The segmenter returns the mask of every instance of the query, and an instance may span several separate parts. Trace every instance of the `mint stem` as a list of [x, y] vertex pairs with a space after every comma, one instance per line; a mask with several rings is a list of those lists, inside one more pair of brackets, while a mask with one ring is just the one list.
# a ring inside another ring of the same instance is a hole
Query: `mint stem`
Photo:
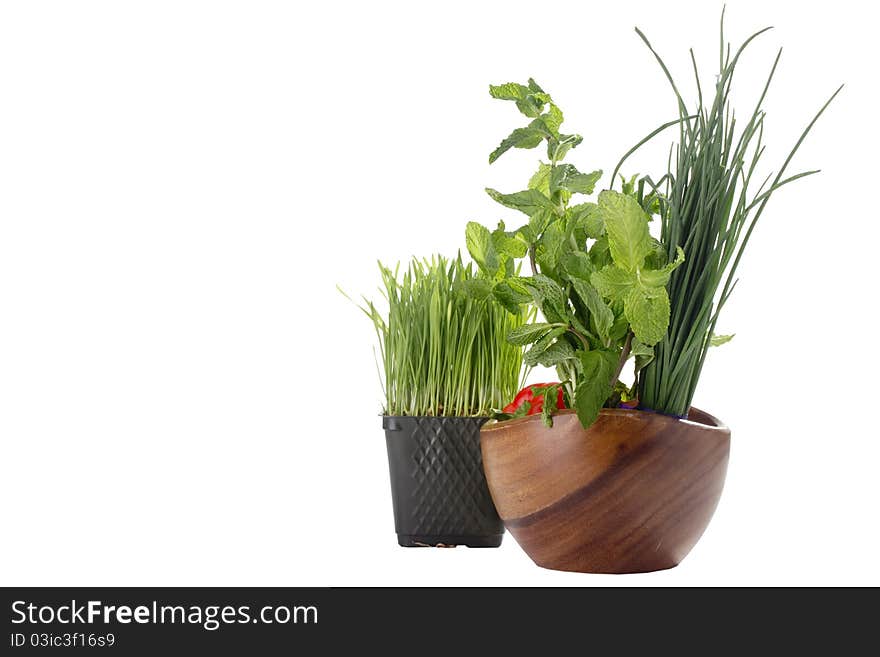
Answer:
[[629, 356], [631, 350], [633, 335], [633, 331], [628, 331], [625, 342], [621, 353], [616, 371], [611, 380], [611, 385], [614, 386], [618, 380], [621, 373]]

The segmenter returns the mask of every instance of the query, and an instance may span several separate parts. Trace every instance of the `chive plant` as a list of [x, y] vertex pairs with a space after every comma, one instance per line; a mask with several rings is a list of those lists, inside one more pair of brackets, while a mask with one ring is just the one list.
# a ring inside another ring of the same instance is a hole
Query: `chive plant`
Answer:
[[379, 263], [382, 280], [382, 293], [388, 304], [387, 317], [368, 299], [361, 308], [373, 322], [378, 339], [385, 401], [384, 414], [405, 416], [487, 416], [513, 399], [522, 382], [522, 348], [508, 343], [507, 335], [526, 320], [525, 314], [512, 314], [485, 297], [481, 299], [467, 291], [470, 286], [480, 281], [471, 264], [465, 265], [459, 257], [449, 260], [440, 256], [429, 259], [414, 259], [401, 275], [400, 264], [393, 270]]
[[680, 114], [680, 138], [668, 173], [656, 183], [648, 181], [660, 198], [661, 238], [670, 262], [675, 258], [678, 245], [684, 250], [684, 264], [672, 273], [668, 284], [670, 319], [667, 336], [655, 346], [655, 357], [639, 375], [639, 395], [641, 407], [681, 417], [687, 414], [710, 346], [730, 339], [713, 333], [720, 313], [736, 284], [735, 275], [744, 250], [772, 194], [787, 183], [818, 172], [808, 171], [785, 177], [790, 162], [814, 124], [841, 89], [837, 90], [809, 123], [775, 175], [771, 173], [759, 185], [754, 177], [763, 153], [764, 110], [763, 104], [782, 52], [777, 55], [756, 106], [740, 130], [729, 100], [734, 72], [742, 54], [751, 41], [770, 28], [754, 33], [731, 57], [731, 49], [724, 39], [724, 18], [722, 12], [720, 66], [713, 95], [704, 99], [694, 52], [690, 51], [698, 97], [697, 111], [689, 111], [666, 65], [640, 30], [636, 30], [655, 57], [675, 93]]

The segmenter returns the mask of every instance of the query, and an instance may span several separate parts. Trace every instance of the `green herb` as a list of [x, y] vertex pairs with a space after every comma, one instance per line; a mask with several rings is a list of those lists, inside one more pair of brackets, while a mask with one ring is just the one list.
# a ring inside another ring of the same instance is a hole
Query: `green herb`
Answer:
[[[603, 191], [595, 202], [571, 202], [575, 195], [591, 195], [603, 173], [599, 170], [584, 173], [562, 159], [583, 141], [580, 135], [562, 133], [563, 113], [548, 94], [530, 79], [526, 85], [510, 83], [489, 87], [493, 97], [514, 102], [522, 114], [531, 119], [525, 127], [514, 130], [489, 156], [490, 163], [512, 148], [532, 149], [546, 143], [547, 162], [540, 162], [526, 189], [509, 194], [487, 188], [488, 195], [503, 206], [522, 212], [527, 218], [521, 227], [508, 231], [503, 221], [494, 231], [474, 222], [467, 225], [466, 241], [469, 252], [492, 285], [486, 291], [498, 304], [521, 316], [523, 305], [539, 308], [546, 321], [527, 325], [510, 332], [509, 339], [514, 345], [531, 345], [524, 355], [525, 365], [555, 367], [582, 424], [589, 427], [603, 407], [631, 397], [633, 391], [617, 381], [630, 355], [637, 355], [636, 366], [648, 363], [651, 346], [663, 338], [668, 324], [670, 304], [665, 285], [684, 257], [680, 249], [667, 259], [665, 250], [649, 233], [649, 213], [657, 207], [656, 193], [644, 194], [645, 184], [628, 181], [623, 193]], [[515, 275], [516, 261], [528, 257], [533, 275], [525, 277]], [[553, 402], [543, 406], [543, 417], [547, 423], [555, 409]]]
[[379, 345], [386, 415], [431, 416], [489, 416], [515, 395], [522, 381], [522, 348], [505, 341], [509, 333], [520, 328], [527, 317], [527, 311], [511, 314], [489, 300], [491, 285], [458, 258], [451, 260], [439, 256], [426, 260], [414, 259], [401, 276], [399, 264], [393, 271], [379, 263], [383, 286], [382, 291], [388, 306], [387, 314], [380, 311], [373, 302], [365, 299], [361, 308], [374, 324]]
[[[762, 105], [780, 59], [777, 55], [755, 109], [746, 122], [736, 121], [728, 100], [735, 68], [748, 44], [767, 29], [754, 33], [731, 57], [731, 48], [724, 40], [724, 17], [722, 12], [720, 66], [713, 97], [703, 98], [696, 61], [690, 51], [698, 94], [697, 110], [690, 114], [665, 64], [640, 30], [636, 31], [656, 58], [673, 89], [680, 112], [680, 137], [673, 168], [656, 185], [645, 178], [656, 198], [661, 219], [661, 235], [667, 259], [677, 261], [683, 251], [685, 264], [669, 274], [664, 269], [660, 276], [668, 278], [670, 320], [668, 333], [656, 346], [654, 359], [643, 368], [639, 389], [640, 405], [663, 413], [684, 416], [688, 411], [710, 346], [726, 343], [732, 336], [713, 336], [719, 314], [736, 285], [735, 274], [744, 250], [772, 194], [783, 185], [816, 172], [808, 171], [784, 177], [790, 162], [814, 124], [840, 90], [836, 91], [810, 122], [775, 175], [770, 174], [758, 185], [756, 172], [763, 153], [764, 112]], [[641, 326], [654, 337], [660, 334], [660, 324]], [[651, 300], [651, 312], [657, 312], [668, 301]], [[645, 301], [634, 298], [630, 302], [641, 306]]]

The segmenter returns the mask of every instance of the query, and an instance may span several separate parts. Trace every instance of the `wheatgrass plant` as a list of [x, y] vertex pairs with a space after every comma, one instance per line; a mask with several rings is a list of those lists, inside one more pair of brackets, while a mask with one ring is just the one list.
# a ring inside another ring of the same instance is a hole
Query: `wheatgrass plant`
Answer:
[[654, 55], [672, 87], [680, 113], [680, 139], [668, 172], [653, 188], [660, 193], [661, 236], [670, 262], [675, 258], [677, 245], [685, 251], [684, 264], [672, 273], [668, 286], [671, 310], [668, 334], [655, 348], [655, 358], [639, 375], [640, 406], [670, 415], [686, 416], [711, 344], [724, 341], [728, 336], [716, 337], [713, 333], [722, 308], [736, 285], [736, 272], [746, 245], [772, 194], [785, 184], [817, 172], [808, 171], [784, 177], [789, 164], [812, 127], [840, 90], [836, 91], [807, 126], [778, 171], [767, 176], [759, 186], [752, 183], [763, 152], [764, 113], [763, 103], [781, 56], [779, 50], [757, 104], [745, 123], [740, 125], [728, 101], [735, 69], [747, 45], [770, 27], [749, 37], [731, 58], [731, 49], [724, 39], [724, 19], [722, 13], [720, 67], [713, 95], [704, 100], [696, 60], [690, 51], [698, 95], [697, 111], [688, 110], [666, 65], [641, 31], [636, 31]]
[[464, 265], [460, 257], [451, 260], [440, 256], [429, 259], [414, 259], [401, 275], [399, 265], [393, 270], [379, 263], [382, 279], [382, 293], [389, 309], [386, 316], [368, 299], [361, 308], [373, 322], [378, 337], [380, 366], [385, 398], [384, 414], [400, 416], [488, 416], [514, 398], [523, 380], [522, 347], [511, 345], [506, 336], [527, 319], [525, 314], [514, 315], [487, 298], [480, 299], [466, 291], [468, 287], [482, 283], [470, 264]]

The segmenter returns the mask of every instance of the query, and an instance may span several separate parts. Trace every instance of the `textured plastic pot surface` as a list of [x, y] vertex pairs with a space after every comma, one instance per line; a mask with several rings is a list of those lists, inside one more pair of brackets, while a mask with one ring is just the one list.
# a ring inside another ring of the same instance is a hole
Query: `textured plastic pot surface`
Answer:
[[551, 569], [595, 573], [626, 573], [656, 571], [676, 566], [696, 544], [711, 519], [723, 489], [730, 449], [730, 430], [719, 421], [698, 409], [691, 409], [688, 421], [638, 410], [604, 409], [595, 423], [585, 430], [571, 411], [560, 411], [551, 429], [544, 426], [538, 416], [485, 425], [480, 434], [485, 470], [493, 499], [507, 529], [537, 565]]
[[480, 428], [488, 418], [384, 416], [383, 420], [388, 454], [395, 524], [399, 544], [406, 547], [443, 546], [496, 547], [501, 544], [504, 528], [491, 499], [483, 469], [480, 445]]

